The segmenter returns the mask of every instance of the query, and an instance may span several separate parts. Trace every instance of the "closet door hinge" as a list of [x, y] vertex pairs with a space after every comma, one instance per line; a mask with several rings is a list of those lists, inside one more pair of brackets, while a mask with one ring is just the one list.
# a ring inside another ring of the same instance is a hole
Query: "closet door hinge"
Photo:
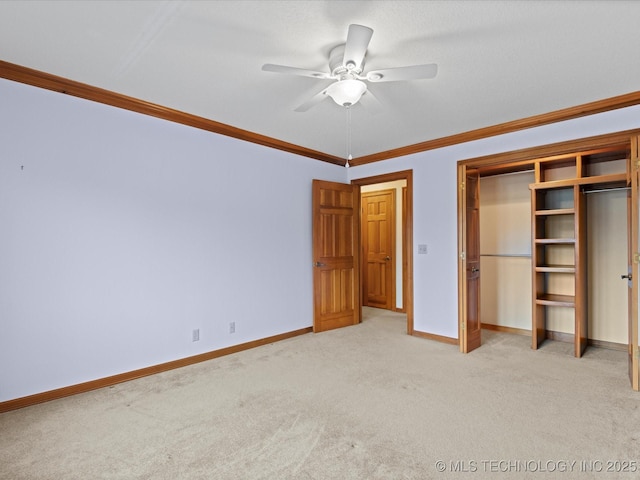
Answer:
[[462, 331], [465, 331], [465, 322], [461, 322], [460, 327]]
[[633, 263], [638, 264], [640, 263], [640, 253], [636, 252], [634, 252], [633, 255]]
[[631, 159], [632, 163], [632, 164], [635, 169], [639, 169], [640, 167], [640, 158], [638, 157]]
[[633, 351], [633, 358], [637, 360], [639, 360], [640, 358], [640, 347], [636, 347]]
[[459, 186], [460, 188], [460, 190], [464, 190], [465, 188], [465, 182], [461, 182]]

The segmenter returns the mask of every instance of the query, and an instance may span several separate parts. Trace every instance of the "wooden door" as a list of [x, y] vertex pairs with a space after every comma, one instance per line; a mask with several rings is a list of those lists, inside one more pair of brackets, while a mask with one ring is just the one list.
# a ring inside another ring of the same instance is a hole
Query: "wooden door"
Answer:
[[461, 167], [461, 177], [459, 202], [464, 218], [464, 225], [461, 233], [460, 273], [462, 277], [461, 284], [463, 291], [459, 330], [460, 340], [460, 348], [463, 353], [467, 353], [479, 347], [481, 342], [480, 301], [480, 265], [479, 198], [480, 193], [479, 180], [479, 174], [477, 170]]
[[358, 185], [350, 185], [318, 180], [313, 180], [312, 192], [313, 232], [314, 333], [359, 323], [361, 317], [359, 269], [358, 263], [359, 231], [358, 213], [360, 189]]
[[628, 330], [629, 334], [628, 359], [628, 368], [630, 380], [633, 389], [637, 391], [640, 389], [640, 375], [638, 362], [640, 353], [638, 345], [638, 262], [638, 238], [639, 218], [638, 191], [640, 181], [638, 163], [640, 156], [640, 137], [633, 137], [631, 144], [631, 159], [629, 167], [631, 188], [628, 200], [628, 280]]
[[395, 279], [395, 190], [385, 190], [381, 191], [362, 193], [362, 234], [361, 239], [363, 247], [363, 305], [391, 310], [395, 303], [394, 287]]

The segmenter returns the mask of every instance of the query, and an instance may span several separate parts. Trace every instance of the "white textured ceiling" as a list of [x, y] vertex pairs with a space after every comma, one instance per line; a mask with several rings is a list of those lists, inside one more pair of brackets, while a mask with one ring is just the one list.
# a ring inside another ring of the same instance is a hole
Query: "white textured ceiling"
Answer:
[[375, 30], [366, 57], [366, 70], [436, 62], [440, 69], [435, 79], [369, 85], [384, 107], [378, 115], [357, 104], [352, 110], [352, 155], [358, 157], [640, 90], [640, 1], [300, 1], [0, 1], [0, 59], [159, 104], [339, 157], [347, 155], [346, 111], [328, 99], [304, 114], [292, 110], [331, 82], [260, 71], [262, 64], [269, 62], [328, 72], [328, 54], [331, 48], [345, 41], [349, 23], [359, 23]]

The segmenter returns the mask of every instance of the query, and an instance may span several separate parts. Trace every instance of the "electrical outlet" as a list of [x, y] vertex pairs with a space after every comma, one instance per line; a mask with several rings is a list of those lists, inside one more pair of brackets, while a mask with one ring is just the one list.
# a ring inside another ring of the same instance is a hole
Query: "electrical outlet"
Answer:
[[235, 321], [229, 323], [229, 333], [231, 334], [235, 333]]
[[194, 329], [192, 333], [192, 341], [194, 342], [199, 341], [200, 338], [199, 329]]
[[427, 245], [425, 244], [418, 244], [418, 254], [427, 254]]

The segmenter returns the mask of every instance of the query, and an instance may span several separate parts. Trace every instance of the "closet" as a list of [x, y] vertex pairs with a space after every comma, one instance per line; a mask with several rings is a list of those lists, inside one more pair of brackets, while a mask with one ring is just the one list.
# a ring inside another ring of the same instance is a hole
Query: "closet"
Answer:
[[[619, 134], [518, 151], [459, 162], [458, 177], [461, 182], [458, 208], [459, 240], [459, 299], [461, 351], [471, 351], [463, 348], [467, 330], [467, 312], [476, 310], [472, 305], [477, 299], [481, 328], [530, 335], [532, 349], [542, 348], [546, 339], [572, 343], [572, 355], [580, 358], [589, 344], [630, 351], [630, 361], [637, 343], [632, 297], [632, 282], [624, 279], [630, 268], [630, 255], [632, 217], [631, 186], [637, 137]], [[480, 237], [480, 296], [468, 278], [467, 238]], [[478, 175], [479, 221], [469, 223], [464, 216], [472, 175]]]

